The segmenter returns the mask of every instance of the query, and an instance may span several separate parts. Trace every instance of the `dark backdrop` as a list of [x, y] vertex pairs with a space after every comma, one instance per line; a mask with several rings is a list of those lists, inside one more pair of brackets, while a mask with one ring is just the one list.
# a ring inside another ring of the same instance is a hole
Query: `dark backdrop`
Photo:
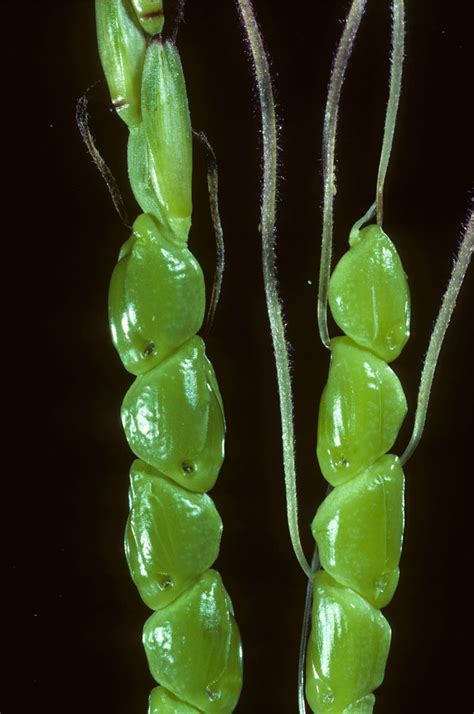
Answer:
[[[0, 697], [2, 714], [35, 711], [144, 713], [151, 682], [140, 641], [141, 627], [148, 614], [128, 576], [122, 548], [122, 535], [127, 512], [127, 471], [131, 458], [119, 422], [120, 401], [131, 380], [120, 364], [109, 340], [106, 309], [109, 276], [127, 231], [114, 212], [106, 188], [82, 146], [74, 120], [75, 100], [102, 75], [96, 50], [93, 4], [90, 0], [2, 2], [2, 59], [3, 277], [4, 409], [5, 427], [3, 613], [8, 638], [3, 638], [8, 663]], [[276, 384], [262, 288], [258, 231], [259, 121], [253, 83], [233, 2], [190, 0], [179, 38], [194, 126], [209, 133], [220, 164], [221, 206], [227, 249], [227, 268], [221, 302], [207, 346], [220, 382], [228, 420], [227, 457], [213, 495], [226, 526], [218, 566], [233, 600], [245, 647], [245, 684], [238, 712], [296, 713], [296, 671], [305, 582], [291, 551], [285, 517]], [[385, 680], [377, 695], [377, 713], [472, 712], [471, 656], [472, 573], [472, 273], [464, 286], [440, 360], [424, 440], [407, 468], [406, 531], [399, 590], [386, 612], [393, 628], [393, 642]], [[395, 146], [386, 189], [385, 228], [398, 247], [409, 279], [413, 302], [413, 336], [395, 367], [405, 388], [411, 410], [398, 442], [399, 453], [409, 439], [421, 363], [467, 209], [472, 176], [472, 5], [466, 1], [419, 0], [408, 4], [407, 62]], [[310, 553], [309, 523], [326, 489], [314, 457], [317, 406], [328, 368], [328, 355], [318, 342], [315, 314], [321, 210], [320, 136], [329, 70], [347, 1], [303, 0], [285, 6], [270, 0], [254, 0], [272, 62], [282, 128], [278, 234], [279, 273], [293, 355], [301, 521], [305, 549]], [[336, 256], [343, 254], [349, 227], [372, 201], [387, 91], [389, 2], [370, 2], [344, 90], [341, 114], [336, 211]], [[107, 90], [101, 83], [90, 99], [91, 122], [99, 146], [122, 188], [132, 217], [138, 213], [127, 185], [125, 157], [126, 128], [109, 110]], [[195, 147], [194, 221], [190, 244], [211, 283], [215, 253], [207, 204], [204, 158]]]

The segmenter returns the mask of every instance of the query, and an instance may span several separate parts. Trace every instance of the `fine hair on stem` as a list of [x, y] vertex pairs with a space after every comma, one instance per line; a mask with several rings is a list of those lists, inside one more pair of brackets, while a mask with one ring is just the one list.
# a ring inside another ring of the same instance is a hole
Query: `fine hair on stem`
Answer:
[[262, 125], [263, 155], [263, 176], [261, 202], [261, 227], [263, 272], [266, 300], [276, 365], [280, 407], [288, 526], [292, 544], [297, 560], [308, 578], [311, 577], [311, 569], [306, 559], [302, 548], [298, 524], [298, 505], [297, 500], [292, 389], [288, 351], [282, 308], [278, 292], [274, 246], [276, 210], [277, 166], [277, 135], [276, 114], [270, 70], [262, 39], [252, 6], [251, 0], [237, 0], [237, 5], [249, 47], [259, 95]]

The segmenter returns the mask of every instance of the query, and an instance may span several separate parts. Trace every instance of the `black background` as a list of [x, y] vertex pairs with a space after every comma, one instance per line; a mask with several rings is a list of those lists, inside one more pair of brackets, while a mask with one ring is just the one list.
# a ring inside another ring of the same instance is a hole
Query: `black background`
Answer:
[[[128, 576], [121, 539], [127, 512], [127, 468], [132, 458], [121, 430], [118, 407], [130, 381], [110, 344], [106, 313], [108, 280], [127, 230], [115, 214], [106, 189], [83, 147], [74, 121], [75, 100], [102, 75], [96, 48], [93, 4], [90, 0], [2, 2], [2, 83], [4, 431], [3, 579], [6, 669], [0, 696], [1, 714], [31, 711], [144, 713], [151, 681], [139, 637], [147, 614]], [[262, 289], [258, 227], [259, 121], [254, 86], [233, 2], [190, 0], [178, 40], [184, 66], [194, 127], [207, 132], [220, 164], [221, 208], [227, 248], [227, 266], [221, 303], [207, 345], [219, 379], [228, 418], [227, 457], [213, 495], [224, 522], [224, 536], [217, 566], [232, 597], [245, 646], [245, 683], [238, 712], [296, 713], [296, 671], [305, 582], [292, 553], [286, 526], [275, 376]], [[407, 468], [406, 532], [399, 589], [385, 612], [394, 631], [385, 682], [377, 693], [377, 712], [472, 712], [472, 460], [472, 273], [464, 286], [440, 361], [423, 442]], [[422, 358], [469, 204], [472, 174], [472, 5], [466, 1], [419, 0], [408, 4], [407, 62], [395, 146], [387, 183], [384, 227], [397, 245], [409, 278], [413, 304], [412, 338], [394, 366], [405, 388], [411, 411], [394, 450], [401, 453], [409, 437]], [[285, 6], [270, 0], [254, 0], [271, 58], [282, 127], [278, 235], [279, 272], [293, 356], [300, 511], [303, 539], [308, 555], [312, 546], [308, 525], [326, 489], [314, 459], [317, 403], [327, 375], [328, 355], [318, 341], [315, 314], [321, 215], [320, 139], [327, 80], [347, 1], [305, 0]], [[338, 191], [336, 203], [336, 258], [345, 251], [348, 229], [372, 202], [387, 90], [390, 3], [373, 1], [369, 5], [344, 88], [338, 146]], [[98, 145], [122, 188], [132, 218], [138, 213], [128, 189], [125, 160], [126, 128], [110, 111], [104, 82], [90, 96], [91, 123]], [[207, 204], [204, 157], [196, 146], [193, 227], [190, 244], [211, 285], [215, 252]]]

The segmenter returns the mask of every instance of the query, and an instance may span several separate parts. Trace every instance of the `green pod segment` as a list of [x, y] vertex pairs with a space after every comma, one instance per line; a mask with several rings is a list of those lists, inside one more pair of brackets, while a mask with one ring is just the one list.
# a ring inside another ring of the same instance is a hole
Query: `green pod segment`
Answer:
[[194, 337], [153, 369], [137, 377], [124, 398], [121, 415], [124, 429], [131, 450], [141, 459], [179, 484], [194, 492], [208, 491], [214, 484], [223, 461], [225, 426], [222, 404], [213, 369], [205, 354], [204, 344], [201, 338]]
[[343, 709], [342, 714], [372, 714], [375, 702], [375, 696], [372, 694], [370, 694], [349, 705], [349, 706]]
[[164, 25], [163, 0], [131, 0], [134, 9], [137, 15], [137, 17], [144, 31], [151, 35], [159, 34], [162, 30]]
[[128, 0], [96, 0], [95, 6], [96, 10], [97, 34], [99, 53], [104, 73], [107, 81], [113, 105], [121, 119], [130, 127], [137, 126], [141, 120], [141, 90], [142, 74], [146, 50], [146, 39]]
[[362, 705], [369, 711], [370, 701], [363, 700], [382, 683], [390, 645], [391, 631], [388, 623], [382, 614], [357, 593], [338, 584], [324, 570], [315, 574], [312, 616], [312, 629], [308, 644], [306, 680], [306, 695], [312, 711], [321, 714], [340, 714], [347, 711], [360, 712], [354, 705], [362, 698]]
[[199, 714], [200, 710], [196, 709], [195, 707], [180, 700], [173, 694], [163, 687], [159, 686], [154, 688], [151, 693], [149, 699], [149, 703], [148, 714]]
[[173, 43], [158, 36], [149, 43], [143, 70], [142, 95], [142, 113], [145, 131], [151, 154], [154, 171], [158, 185], [158, 195], [162, 197], [164, 217], [172, 227], [178, 241], [186, 242], [191, 223], [192, 201], [192, 131], [185, 82], [179, 54]]
[[335, 488], [326, 498], [319, 508], [312, 524], [312, 531], [317, 544], [322, 567], [339, 583], [356, 591], [378, 609], [386, 606], [391, 599], [398, 583], [400, 558], [402, 546], [404, 521], [404, 476], [398, 457], [386, 454], [370, 467], [348, 482]]
[[328, 296], [330, 309], [335, 321], [345, 334], [358, 344], [374, 353], [386, 362], [390, 362], [398, 356], [409, 338], [410, 322], [410, 299], [407, 279], [398, 254], [392, 242], [378, 225], [369, 225], [363, 229], [354, 231], [350, 238], [350, 249], [339, 261], [330, 279]]
[[113, 272], [109, 293], [109, 320], [113, 342], [126, 369], [134, 374], [140, 374], [151, 369], [195, 334], [201, 327], [205, 312], [205, 287], [203, 273], [197, 261], [185, 246], [180, 246], [167, 240], [166, 233], [150, 215], [142, 214], [135, 221], [131, 238], [122, 247], [118, 263]]
[[129, 500], [130, 512], [125, 534], [125, 550], [131, 575], [144, 602], [153, 610], [166, 606], [185, 590], [213, 564], [218, 555], [222, 530], [222, 521], [211, 498], [205, 494], [192, 493], [164, 477], [142, 461], [136, 460], [131, 467]]
[[345, 337], [338, 337], [331, 341], [332, 354], [327, 384], [324, 388], [319, 408], [317, 454], [321, 470], [326, 480], [334, 486], [347, 482], [390, 450], [395, 441], [407, 410], [407, 403], [400, 383], [395, 373], [385, 362]]
[[207, 713], [230, 714], [236, 706], [242, 686], [242, 656], [239, 631], [233, 616], [232, 603], [217, 572], [209, 569], [198, 582], [167, 607], [154, 613], [145, 624], [143, 638], [144, 645], [152, 676], [178, 698]]

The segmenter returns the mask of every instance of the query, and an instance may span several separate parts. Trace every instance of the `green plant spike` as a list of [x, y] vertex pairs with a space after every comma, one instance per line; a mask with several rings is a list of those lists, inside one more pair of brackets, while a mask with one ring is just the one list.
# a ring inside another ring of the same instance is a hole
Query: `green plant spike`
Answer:
[[[383, 681], [391, 636], [390, 626], [380, 611], [392, 598], [398, 582], [404, 520], [404, 476], [397, 456], [386, 455], [393, 445], [407, 410], [406, 400], [398, 379], [387, 363], [399, 355], [409, 336], [410, 307], [407, 281], [396, 249], [380, 225], [370, 225], [360, 230], [361, 223], [372, 215], [372, 207], [363, 220], [356, 223], [350, 235], [350, 249], [340, 260], [327, 286], [330, 264], [326, 259], [321, 276], [319, 306], [324, 305], [326, 294], [335, 321], [347, 335], [330, 340], [332, 354], [328, 380], [322, 396], [319, 413], [317, 453], [322, 473], [334, 488], [319, 507], [312, 526], [322, 570], [315, 575], [311, 633], [308, 641], [306, 665], [306, 697], [313, 713], [372, 712], [375, 701], [373, 692]], [[384, 166], [377, 183], [377, 215], [381, 224], [383, 187], [393, 135], [400, 83], [403, 52], [397, 52], [398, 67], [393, 68], [382, 155]], [[324, 254], [330, 257], [332, 232], [332, 194], [328, 200], [324, 215], [331, 223], [323, 229]], [[394, 0], [393, 38], [403, 34], [403, 0]], [[334, 156], [337, 110], [336, 106], [331, 127], [325, 130], [324, 145], [331, 136], [331, 155]], [[345, 32], [361, 7], [359, 0], [353, 0]], [[327, 319], [320, 311], [320, 327], [323, 343], [327, 345]], [[346, 67], [350, 52], [341, 41], [339, 63]], [[334, 183], [333, 169], [324, 176], [326, 188]], [[340, 81], [334, 70], [329, 89]]]
[[206, 357], [204, 341], [197, 335], [205, 315], [205, 289], [202, 271], [187, 246], [191, 217], [191, 191], [192, 171], [191, 128], [185, 83], [179, 56], [174, 43], [158, 34], [163, 26], [162, 2], [96, 0], [100, 56], [115, 108], [129, 126], [128, 165], [132, 190], [143, 212], [134, 222], [132, 234], [120, 249], [109, 292], [109, 319], [113, 342], [126, 369], [136, 376], [122, 403], [122, 421], [127, 439], [138, 460], [131, 466], [130, 513], [125, 532], [125, 547], [130, 573], [144, 602], [155, 611], [145, 625], [143, 640], [152, 675], [160, 685], [150, 694], [149, 714], [190, 714], [194, 712], [230, 714], [236, 707], [242, 685], [242, 649], [232, 604], [217, 572], [209, 569], [217, 558], [223, 524], [207, 491], [214, 485], [224, 458], [225, 421], [222, 400], [212, 365]]

